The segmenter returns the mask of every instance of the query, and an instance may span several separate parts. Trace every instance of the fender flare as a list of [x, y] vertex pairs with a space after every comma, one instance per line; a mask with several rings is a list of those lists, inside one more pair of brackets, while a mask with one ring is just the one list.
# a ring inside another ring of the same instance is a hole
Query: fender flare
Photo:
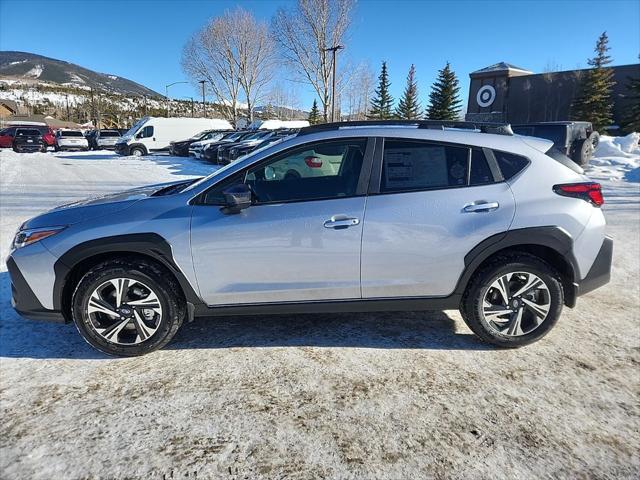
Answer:
[[[525, 246], [540, 246], [550, 248], [565, 259], [570, 268], [570, 275], [565, 286], [574, 289], [574, 285], [579, 277], [579, 270], [578, 263], [573, 253], [573, 240], [565, 230], [557, 226], [543, 226], [541, 227], [531, 227], [506, 231], [492, 236], [479, 243], [464, 258], [465, 268], [457, 284], [454, 294], [463, 295], [471, 278], [481, 264], [488, 258], [499, 251], [510, 247]], [[575, 304], [575, 292], [567, 291], [567, 305]]]
[[173, 260], [171, 245], [161, 236], [155, 233], [136, 233], [106, 237], [87, 241], [74, 246], [60, 257], [54, 264], [55, 279], [53, 291], [53, 299], [54, 309], [64, 311], [63, 294], [70, 278], [70, 273], [82, 262], [99, 255], [123, 253], [123, 254], [138, 253], [152, 258], [160, 263], [172, 273], [180, 285], [187, 302], [193, 305], [198, 305], [202, 302], [191, 284]]

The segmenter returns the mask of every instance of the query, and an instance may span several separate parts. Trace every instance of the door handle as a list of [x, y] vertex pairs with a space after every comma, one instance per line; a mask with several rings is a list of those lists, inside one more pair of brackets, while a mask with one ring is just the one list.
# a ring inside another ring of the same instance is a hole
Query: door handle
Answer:
[[348, 217], [344, 215], [334, 215], [328, 220], [324, 222], [324, 228], [342, 229], [357, 225], [361, 222], [358, 218]]
[[499, 203], [494, 201], [490, 202], [483, 201], [479, 201], [468, 204], [463, 207], [463, 212], [468, 213], [475, 213], [488, 212], [493, 211], [499, 208]]

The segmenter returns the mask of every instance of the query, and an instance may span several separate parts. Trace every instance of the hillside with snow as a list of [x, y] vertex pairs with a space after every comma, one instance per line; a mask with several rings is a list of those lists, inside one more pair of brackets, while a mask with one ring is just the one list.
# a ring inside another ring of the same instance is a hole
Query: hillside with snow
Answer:
[[64, 61], [26, 52], [8, 51], [0, 51], [0, 79], [8, 83], [18, 82], [27, 84], [42, 83], [78, 88], [88, 90], [92, 89], [120, 95], [146, 95], [150, 97], [161, 97], [158, 93], [140, 84], [128, 79], [114, 75], [96, 72], [78, 65]]

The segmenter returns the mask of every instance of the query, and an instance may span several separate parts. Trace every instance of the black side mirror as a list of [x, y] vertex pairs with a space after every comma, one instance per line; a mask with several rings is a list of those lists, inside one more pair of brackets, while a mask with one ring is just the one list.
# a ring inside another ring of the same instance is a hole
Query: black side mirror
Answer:
[[236, 214], [252, 205], [252, 192], [248, 185], [242, 183], [231, 186], [222, 192], [225, 198], [225, 205], [222, 209], [223, 213], [228, 214]]

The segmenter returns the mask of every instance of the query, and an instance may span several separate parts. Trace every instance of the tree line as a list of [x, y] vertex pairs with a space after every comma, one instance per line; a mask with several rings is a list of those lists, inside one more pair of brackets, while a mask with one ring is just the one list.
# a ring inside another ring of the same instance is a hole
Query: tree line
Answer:
[[[387, 62], [383, 62], [377, 80], [367, 64], [354, 65], [340, 54], [341, 69], [334, 65], [332, 50], [342, 47], [347, 38], [356, 0], [299, 0], [278, 9], [270, 22], [259, 21], [248, 11], [238, 7], [210, 20], [188, 40], [183, 49], [181, 67], [197, 88], [204, 86], [224, 115], [234, 123], [246, 112], [249, 120], [253, 121], [256, 105], [267, 100], [269, 110], [285, 97], [295, 103], [290, 95], [273, 94], [270, 90], [277, 79], [291, 85], [298, 83], [309, 85], [316, 95], [308, 119], [313, 123], [326, 122], [332, 109], [338, 113], [338, 119], [356, 120], [369, 119], [419, 119], [454, 120], [460, 118], [462, 103], [458, 78], [448, 62], [440, 71], [429, 93], [428, 102], [424, 110], [420, 103], [415, 65], [409, 69], [403, 94], [396, 105], [391, 94]], [[590, 68], [586, 73], [571, 109], [571, 118], [590, 121], [599, 129], [612, 124], [612, 102], [613, 72], [607, 66], [611, 61], [606, 32], [598, 40], [595, 57], [589, 60]], [[637, 103], [624, 117], [628, 129], [638, 129], [640, 109]], [[630, 94], [638, 98], [640, 81], [630, 79]], [[335, 69], [336, 87], [335, 99], [331, 94]], [[278, 84], [278, 91], [293, 91]], [[285, 105], [297, 109], [299, 105]]]

